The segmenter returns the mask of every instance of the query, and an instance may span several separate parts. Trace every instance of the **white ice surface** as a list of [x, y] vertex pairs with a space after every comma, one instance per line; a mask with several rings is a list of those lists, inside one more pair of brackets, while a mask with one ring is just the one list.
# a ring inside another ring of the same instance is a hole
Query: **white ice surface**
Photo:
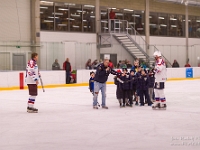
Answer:
[[[44, 93], [39, 88], [39, 95], [36, 100], [36, 106], [39, 110], [39, 114], [27, 114], [26, 107], [28, 96], [28, 90], [18, 91], [0, 91], [0, 150], [91, 150], [177, 150], [200, 150], [200, 80], [193, 81], [181, 81], [167, 82], [165, 91], [167, 99], [167, 103], [168, 107], [166, 111], [162, 110], [152, 110], [149, 106], [141, 107], [135, 106], [132, 108], [119, 108], [115, 95], [115, 85], [107, 85], [107, 100], [108, 110], [101, 109], [97, 110], [92, 110], [92, 96], [89, 92], [88, 87], [57, 88], [49, 89]], [[195, 138], [194, 141], [180, 138], [186, 138], [190, 137]], [[171, 139], [177, 138], [176, 141]], [[99, 96], [99, 103], [101, 101]], [[183, 141], [185, 145], [183, 146]]]

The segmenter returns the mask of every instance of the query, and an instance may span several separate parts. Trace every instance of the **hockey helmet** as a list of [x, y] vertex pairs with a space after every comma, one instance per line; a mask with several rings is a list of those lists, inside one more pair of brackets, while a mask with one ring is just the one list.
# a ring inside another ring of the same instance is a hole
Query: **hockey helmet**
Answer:
[[161, 57], [161, 52], [159, 51], [155, 51], [153, 55], [154, 57], [158, 56], [156, 57]]
[[121, 73], [121, 70], [118, 69], [117, 72], [120, 73]]

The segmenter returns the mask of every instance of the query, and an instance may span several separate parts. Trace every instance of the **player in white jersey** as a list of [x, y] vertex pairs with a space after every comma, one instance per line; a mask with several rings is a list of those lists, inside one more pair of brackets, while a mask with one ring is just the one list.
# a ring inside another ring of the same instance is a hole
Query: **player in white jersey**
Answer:
[[167, 105], [166, 104], [166, 100], [164, 92], [165, 84], [165, 83], [167, 79], [167, 73], [165, 61], [161, 58], [161, 52], [157, 51], [155, 52], [154, 53], [154, 57], [156, 61], [155, 64], [155, 70], [154, 68], [155, 76], [155, 84], [154, 88], [155, 96], [155, 102], [153, 106], [151, 107], [154, 109], [159, 108], [166, 109]]
[[30, 97], [29, 97], [27, 109], [27, 112], [32, 113], [37, 113], [38, 111], [38, 109], [34, 108], [34, 105], [37, 94], [37, 86], [39, 83], [40, 74], [38, 68], [37, 62], [38, 58], [38, 54], [37, 53], [33, 53], [31, 57], [32, 59], [28, 62], [26, 70], [26, 82], [28, 86], [29, 92]]

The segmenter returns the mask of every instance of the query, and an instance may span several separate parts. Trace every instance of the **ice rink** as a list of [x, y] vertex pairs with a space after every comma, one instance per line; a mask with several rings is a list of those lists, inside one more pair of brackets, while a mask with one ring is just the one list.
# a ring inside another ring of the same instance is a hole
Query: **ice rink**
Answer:
[[[136, 106], [132, 108], [120, 108], [116, 99], [115, 92], [116, 88], [115, 85], [107, 85], [107, 102], [108, 110], [101, 109], [97, 110], [93, 110], [92, 105], [92, 96], [87, 87], [81, 87], [59, 88], [47, 89], [44, 94], [40, 88], [38, 97], [37, 97], [35, 107], [39, 109], [39, 114], [28, 114], [26, 111], [28, 95], [28, 90], [4, 91], [0, 91], [0, 150], [200, 150], [200, 80], [192, 80], [190, 81], [170, 81], [166, 83], [166, 90], [165, 90], [168, 106], [167, 110], [153, 110], [147, 106], [142, 107]], [[98, 101], [101, 102], [101, 96]]]

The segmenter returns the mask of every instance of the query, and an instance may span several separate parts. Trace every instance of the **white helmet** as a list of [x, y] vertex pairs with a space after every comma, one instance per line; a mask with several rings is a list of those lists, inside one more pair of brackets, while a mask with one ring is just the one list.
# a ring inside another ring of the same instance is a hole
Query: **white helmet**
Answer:
[[162, 56], [160, 51], [155, 51], [153, 55], [154, 57], [158, 56], [156, 57], [161, 57]]

